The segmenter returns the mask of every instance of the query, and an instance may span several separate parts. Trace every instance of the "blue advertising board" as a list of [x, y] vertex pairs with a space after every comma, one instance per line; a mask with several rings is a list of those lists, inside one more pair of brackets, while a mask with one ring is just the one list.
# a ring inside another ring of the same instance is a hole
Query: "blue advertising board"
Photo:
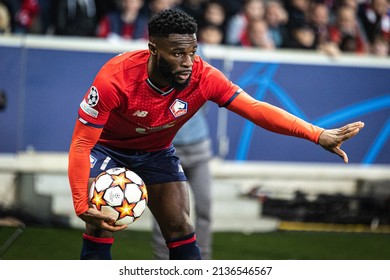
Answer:
[[[323, 62], [323, 57], [319, 54], [302, 54], [295, 56], [290, 51], [287, 55], [276, 52], [268, 54], [265, 59], [262, 51], [252, 51], [248, 59], [248, 50], [236, 49], [234, 55], [229, 55], [229, 49], [219, 47], [217, 56], [208, 55], [207, 59], [252, 96], [280, 107], [314, 124], [327, 128], [339, 127], [354, 121], [361, 120], [365, 122], [366, 126], [357, 137], [346, 143], [343, 147], [348, 154], [351, 163], [374, 164], [390, 164], [390, 63], [388, 59], [372, 61], [361, 57], [348, 58], [347, 63], [329, 61]], [[94, 40], [86, 43], [92, 48], [81, 48], [78, 43], [73, 48], [55, 47], [47, 47], [47, 38], [41, 45], [17, 44], [3, 44], [0, 39], [0, 88], [6, 92], [8, 97], [8, 105], [5, 111], [0, 112], [0, 153], [14, 153], [28, 149], [46, 151], [67, 152], [78, 108], [83, 95], [88, 89], [95, 75], [104, 62], [121, 51], [116, 48], [112, 49], [108, 43], [104, 45], [104, 50], [93, 48]], [[208, 116], [215, 154], [231, 160], [238, 160], [304, 162], [340, 162], [339, 158], [304, 140], [272, 133], [258, 127], [225, 109], [210, 104]], [[223, 154], [220, 146], [227, 144], [228, 149]], [[223, 145], [222, 138], [229, 140]]]

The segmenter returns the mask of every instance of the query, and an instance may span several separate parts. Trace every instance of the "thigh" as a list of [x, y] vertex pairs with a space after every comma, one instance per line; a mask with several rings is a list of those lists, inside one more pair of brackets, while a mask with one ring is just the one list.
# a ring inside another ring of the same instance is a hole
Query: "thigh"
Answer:
[[158, 184], [147, 186], [149, 199], [148, 205], [159, 226], [164, 237], [167, 240], [190, 234], [193, 230], [189, 216], [189, 208], [190, 210], [188, 187], [185, 181], [176, 181], [178, 182], [173, 182]]

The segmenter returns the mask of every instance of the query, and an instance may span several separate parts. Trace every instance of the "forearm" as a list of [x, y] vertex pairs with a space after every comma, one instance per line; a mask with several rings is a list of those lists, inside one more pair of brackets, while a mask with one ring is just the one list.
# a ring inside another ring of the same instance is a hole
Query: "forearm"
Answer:
[[78, 122], [77, 122], [70, 147], [68, 163], [68, 176], [71, 189], [74, 207], [76, 214], [79, 215], [87, 211], [89, 207], [88, 204], [88, 186], [90, 167], [90, 152], [101, 132], [99, 129], [88, 127]]
[[293, 136], [309, 140], [318, 144], [319, 137], [324, 129], [313, 125], [293, 115], [282, 109], [267, 103], [259, 101], [251, 97], [247, 93], [243, 92], [239, 94], [227, 108], [228, 109], [251, 121], [257, 125], [263, 128], [276, 133]]

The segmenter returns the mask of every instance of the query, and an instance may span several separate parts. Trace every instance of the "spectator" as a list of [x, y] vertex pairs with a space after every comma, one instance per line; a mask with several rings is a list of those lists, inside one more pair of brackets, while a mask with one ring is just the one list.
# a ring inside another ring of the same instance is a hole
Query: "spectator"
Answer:
[[96, 4], [94, 0], [56, 0], [54, 7], [54, 20], [53, 24], [54, 28], [54, 35], [79, 36], [88, 36], [92, 37], [96, 36], [96, 32], [99, 20], [99, 15]]
[[240, 12], [242, 5], [242, 0], [222, 0], [226, 12], [227, 18], [230, 18]]
[[204, 44], [212, 45], [216, 45], [223, 44], [223, 40], [224, 36], [223, 30], [220, 27], [210, 23], [205, 23], [199, 26], [198, 35], [198, 42]]
[[327, 5], [323, 3], [313, 3], [311, 7], [310, 8], [309, 17], [308, 15], [310, 25], [311, 25], [314, 31], [315, 35], [315, 45], [318, 46], [323, 45], [328, 43], [329, 39], [328, 31], [330, 23], [329, 20], [329, 9]]
[[284, 7], [282, 3], [278, 0], [270, 0], [266, 2], [265, 13], [264, 17], [268, 25], [268, 29], [272, 40], [277, 48], [282, 46], [286, 38], [286, 25], [288, 21], [288, 17], [287, 12]]
[[209, 22], [218, 25], [222, 25], [225, 23], [226, 17], [226, 11], [224, 7], [223, 2], [220, 0], [209, 0], [205, 2], [204, 2], [202, 6], [202, 16], [200, 19], [200, 23], [202, 23], [202, 21]]
[[204, 4], [203, 11], [203, 21], [208, 22], [209, 22], [216, 25], [223, 26], [225, 22], [226, 18], [226, 12], [224, 8], [223, 3], [218, 0], [209, 0]]
[[159, 12], [173, 7], [176, 6], [176, 1], [174, 0], [149, 0], [143, 9], [146, 14], [147, 17], [150, 18], [155, 14]]
[[274, 49], [275, 45], [271, 38], [269, 33], [267, 24], [265, 20], [261, 19], [256, 19], [258, 20], [253, 20], [248, 23], [246, 30], [242, 36], [240, 42], [240, 46], [255, 47], [265, 49]]
[[348, 52], [352, 53], [361, 54], [367, 53], [367, 43], [364, 36], [360, 30], [355, 12], [355, 10], [351, 7], [346, 6], [342, 6], [337, 9], [336, 15], [336, 23], [329, 28], [329, 38], [331, 42], [335, 43], [342, 52]]
[[183, 0], [177, 7], [193, 17], [198, 23], [199, 25], [201, 19], [203, 15], [203, 3], [209, 0]]
[[286, 38], [283, 43], [281, 47], [283, 48], [316, 50], [315, 38], [315, 34], [313, 29], [310, 25], [308, 19], [309, 10], [310, 4], [310, 0], [285, 0], [285, 8], [287, 12], [288, 16], [288, 21], [286, 25]]
[[19, 1], [5, 0], [0, 0], [0, 2], [6, 11], [7, 15], [8, 14], [10, 25], [11, 33], [14, 32], [15, 26], [15, 17], [16, 13], [20, 7], [20, 5]]
[[[85, 17], [85, 12], [83, 7], [87, 5], [90, 16], [93, 11], [96, 21], [93, 25], [91, 34], [85, 36], [95, 36], [98, 21], [109, 12], [115, 9], [117, 4], [117, 0], [90, 0], [73, 0], [69, 1], [65, 0], [51, 1], [53, 0], [38, 0], [39, 4], [39, 13], [37, 17], [37, 22], [36, 33], [55, 35], [58, 33], [67, 29], [69, 34], [57, 34], [60, 35], [67, 35], [84, 36], [81, 34], [73, 34], [73, 30], [79, 27], [82, 31], [88, 28], [87, 26], [79, 26], [85, 22], [85, 19], [77, 18], [77, 19], [72, 16], [76, 6], [78, 16]], [[63, 27], [68, 20], [72, 27]], [[62, 18], [58, 19], [60, 15]]]
[[295, 29], [299, 26], [304, 26], [308, 23], [307, 19], [309, 11], [309, 4], [310, 4], [309, 0], [286, 0], [285, 7], [288, 14], [288, 21], [287, 28], [290, 33], [291, 29]]
[[334, 5], [332, 11], [333, 19], [330, 21], [334, 22], [335, 20], [335, 15], [338, 8], [341, 7], [345, 6], [350, 7], [354, 9], [356, 13], [356, 15], [358, 14], [359, 4], [362, 1], [360, 0], [337, 0], [335, 7]]
[[0, 34], [4, 35], [6, 34], [10, 34], [11, 32], [11, 16], [7, 6], [4, 3], [0, 2]]
[[147, 26], [148, 18], [140, 11], [144, 4], [144, 0], [120, 0], [119, 7], [111, 12], [104, 16], [100, 22], [98, 27], [97, 36], [110, 39], [116, 39], [120, 38], [125, 39], [141, 39], [147, 37]]
[[199, 23], [201, 25], [208, 23], [210, 23], [214, 25], [219, 27], [219, 29], [221, 29], [223, 33], [223, 41], [225, 41], [226, 25], [226, 12], [224, 6], [222, 2], [218, 0], [211, 0], [207, 2], [206, 2], [203, 8], [203, 16], [200, 18]]
[[283, 48], [296, 49], [316, 50], [317, 48], [316, 44], [315, 43], [315, 35], [314, 31], [308, 23], [304, 22], [297, 22], [293, 25], [290, 25], [290, 26], [287, 39], [282, 46]]
[[52, 23], [54, 18], [53, 13], [54, 5], [54, 1], [50, 0], [38, 0], [39, 6], [39, 11], [37, 15], [36, 22], [35, 26], [33, 31], [39, 34], [52, 34], [53, 32]]
[[16, 14], [15, 19], [15, 26], [14, 33], [21, 33], [23, 34], [28, 33], [37, 33], [38, 28], [37, 26], [39, 15], [40, 8], [38, 0], [22, 0], [19, 8]]
[[390, 42], [390, 0], [372, 0], [369, 2], [367, 2], [359, 6], [359, 10], [358, 15], [363, 27], [364, 31], [369, 43], [373, 45], [375, 38], [381, 37], [388, 42]]
[[370, 48], [370, 53], [376, 56], [385, 57], [389, 56], [390, 54], [390, 45], [389, 41], [384, 38], [383, 37], [378, 35], [374, 40]]
[[[332, 16], [331, 8], [328, 7], [329, 3], [326, 4], [321, 2], [315, 2], [311, 4], [308, 15], [308, 21], [311, 27], [314, 31], [315, 38], [314, 47], [315, 49], [323, 51], [326, 54], [332, 56], [337, 56], [341, 53], [338, 47], [335, 43], [330, 41], [329, 36], [329, 29], [331, 25], [331, 14]], [[350, 0], [346, 0], [343, 2], [351, 2]], [[353, 0], [351, 1], [357, 1]]]
[[239, 45], [240, 41], [249, 21], [259, 19], [263, 19], [265, 11], [264, 4], [262, 0], [244, 0], [241, 11], [229, 19], [227, 23], [226, 43], [230, 45]]

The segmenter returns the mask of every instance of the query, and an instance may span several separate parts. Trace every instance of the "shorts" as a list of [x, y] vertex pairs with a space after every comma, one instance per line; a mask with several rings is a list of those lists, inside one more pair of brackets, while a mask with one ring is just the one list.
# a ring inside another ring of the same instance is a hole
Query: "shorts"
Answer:
[[131, 150], [111, 149], [98, 144], [91, 150], [90, 159], [91, 162], [90, 177], [95, 178], [102, 172], [111, 168], [118, 167], [124, 167], [130, 169], [143, 179], [146, 185], [179, 181], [188, 181], [185, 175], [179, 159], [175, 154], [175, 148], [172, 146], [163, 150], [151, 152], [147, 152]]

